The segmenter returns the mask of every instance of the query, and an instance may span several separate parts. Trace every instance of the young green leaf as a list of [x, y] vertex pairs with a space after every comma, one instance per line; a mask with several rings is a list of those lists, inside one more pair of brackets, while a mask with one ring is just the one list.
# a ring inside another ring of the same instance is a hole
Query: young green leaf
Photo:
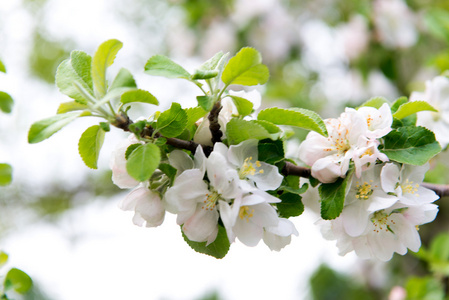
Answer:
[[408, 98], [406, 97], [401, 97], [397, 99], [396, 99], [391, 106], [391, 110], [393, 114], [394, 113], [398, 110], [400, 106], [406, 103], [408, 103]]
[[129, 155], [126, 166], [128, 174], [138, 181], [143, 182], [147, 181], [158, 167], [161, 159], [161, 155], [159, 147], [153, 144], [149, 143], [144, 145], [139, 146]]
[[6, 291], [13, 290], [18, 293], [20, 294], [24, 294], [29, 291], [32, 286], [32, 281], [30, 277], [24, 272], [18, 269], [14, 268], [11, 268], [6, 275], [4, 282], [4, 290]]
[[425, 101], [413, 101], [402, 104], [393, 115], [393, 117], [398, 119], [402, 119], [408, 116], [421, 111], [431, 111], [436, 112], [438, 111], [427, 102]]
[[233, 118], [227, 123], [226, 128], [226, 133], [228, 140], [231, 145], [235, 145], [239, 143], [248, 139], [257, 139], [261, 140], [264, 139], [271, 138], [270, 134], [264, 127], [257, 123], [240, 119]]
[[106, 71], [108, 67], [112, 65], [115, 59], [118, 52], [123, 46], [122, 42], [115, 39], [111, 39], [101, 44], [97, 50], [93, 58], [92, 63], [92, 77], [94, 85], [95, 95], [99, 99], [106, 95], [108, 88], [108, 84], [106, 78]]
[[48, 138], [71, 122], [82, 115], [82, 112], [70, 112], [63, 114], [59, 114], [36, 122], [32, 125], [29, 131], [28, 136], [28, 143], [37, 143], [42, 141]]
[[214, 104], [214, 97], [205, 95], [207, 96], [197, 96], [198, 105], [206, 111], [210, 111], [212, 108]]
[[212, 256], [218, 259], [224, 258], [228, 252], [230, 248], [230, 243], [228, 239], [226, 231], [223, 226], [218, 225], [218, 233], [216, 238], [214, 242], [206, 246], [207, 242], [198, 242], [190, 241], [183, 232], [182, 235], [184, 239], [191, 248], [197, 252]]
[[125, 153], [125, 158], [127, 161], [129, 157], [134, 150], [138, 147], [142, 145], [143, 144], [137, 143], [133, 144], [131, 144], [127, 149]]
[[5, 186], [11, 183], [12, 179], [12, 167], [8, 164], [4, 163], [0, 163], [0, 186]]
[[138, 90], [134, 90], [128, 91], [122, 94], [120, 102], [124, 104], [134, 102], [138, 102], [151, 104], [158, 105], [159, 103], [157, 99], [149, 92], [145, 90], [144, 90], [136, 89]]
[[4, 112], [5, 113], [9, 113], [13, 110], [12, 109], [14, 102], [12, 98], [8, 93], [0, 91], [0, 110]]
[[194, 80], [201, 79], [210, 79], [216, 77], [219, 73], [218, 66], [220, 61], [223, 57], [225, 55], [221, 51], [217, 53], [214, 56], [204, 63], [196, 70], [192, 76], [193, 81]]
[[351, 176], [349, 175], [345, 178], [338, 178], [336, 182], [327, 184], [321, 184], [318, 189], [321, 200], [321, 217], [326, 220], [329, 220], [337, 218], [343, 210], [348, 180]]
[[244, 98], [236, 96], [229, 96], [232, 98], [233, 102], [235, 105], [240, 116], [246, 116], [252, 113], [253, 109], [253, 103], [250, 101]]
[[103, 144], [105, 135], [105, 131], [98, 125], [95, 125], [88, 128], [81, 136], [78, 146], [79, 153], [84, 162], [88, 167], [93, 169], [97, 169], [97, 163], [100, 151]]
[[389, 103], [389, 102], [386, 98], [382, 97], [374, 97], [363, 103], [360, 107], [372, 107], [378, 109], [385, 103]]
[[267, 82], [269, 77], [269, 71], [267, 67], [262, 64], [262, 59], [260, 53], [253, 48], [246, 47], [241, 49], [235, 56], [231, 58], [223, 71], [221, 78], [226, 85], [235, 84], [251, 86], [252, 85], [263, 84]]
[[69, 112], [81, 110], [84, 110], [88, 108], [88, 106], [75, 101], [71, 101], [69, 102], [65, 102], [60, 104], [57, 111], [57, 114], [63, 114]]
[[384, 147], [381, 151], [387, 155], [390, 160], [413, 165], [423, 165], [442, 150], [439, 144], [436, 140], [433, 132], [423, 127], [407, 126], [405, 127], [400, 127], [391, 131], [388, 135], [384, 137]]
[[286, 192], [288, 193], [284, 193], [280, 196], [281, 202], [276, 204], [276, 206], [278, 210], [279, 216], [283, 218], [288, 218], [298, 216], [302, 214], [304, 210], [304, 206], [301, 200], [303, 198], [297, 194], [293, 193], [290, 193]]
[[258, 120], [263, 120], [271, 122], [278, 125], [285, 125], [294, 126], [306, 129], [315, 131], [323, 136], [327, 136], [327, 132], [326, 127], [323, 121], [320, 116], [316, 113], [312, 111], [304, 109], [299, 108], [291, 109], [285, 109], [273, 107], [261, 111], [258, 115]]
[[152, 75], [165, 77], [170, 78], [178, 78], [189, 79], [191, 75], [186, 70], [176, 63], [167, 57], [160, 55], [155, 55], [150, 58], [147, 62], [145, 66], [145, 73]]
[[285, 155], [283, 141], [279, 140], [271, 141], [273, 140], [267, 139], [265, 140], [259, 141], [258, 146], [258, 160], [266, 162], [270, 164], [274, 164], [284, 159]]
[[170, 109], [160, 114], [156, 124], [156, 130], [160, 132], [163, 136], [168, 137], [175, 137], [179, 135], [183, 132], [186, 127], [188, 118], [186, 112], [182, 109], [180, 104], [176, 103], [172, 103]]
[[188, 119], [186, 127], [189, 127], [193, 125], [201, 118], [205, 116], [208, 112], [201, 107], [197, 106], [199, 107], [188, 108], [184, 110], [187, 114]]
[[132, 74], [127, 69], [123, 68], [118, 72], [109, 89], [110, 90], [126, 87], [129, 88], [137, 88], [137, 85]]
[[[66, 59], [58, 66], [55, 79], [60, 92], [70, 97], [80, 103], [86, 104], [88, 99], [86, 99], [86, 93], [89, 95], [93, 95], [92, 80], [90, 75], [91, 69], [91, 57], [87, 54], [81, 51], [72, 51], [70, 59]], [[80, 86], [79, 88], [75, 85], [75, 81]], [[80, 88], [84, 91], [84, 93], [80, 91]]]

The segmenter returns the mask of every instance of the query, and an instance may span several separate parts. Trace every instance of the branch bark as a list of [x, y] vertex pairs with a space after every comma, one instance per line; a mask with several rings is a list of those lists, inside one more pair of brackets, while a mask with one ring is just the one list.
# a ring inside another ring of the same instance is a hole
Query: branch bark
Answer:
[[212, 143], [214, 144], [217, 142], [221, 142], [221, 138], [223, 135], [222, 131], [220, 129], [220, 125], [218, 121], [218, 117], [220, 112], [222, 108], [221, 103], [221, 101], [217, 101], [214, 105], [208, 116], [208, 119], [210, 123], [209, 127], [212, 137]]

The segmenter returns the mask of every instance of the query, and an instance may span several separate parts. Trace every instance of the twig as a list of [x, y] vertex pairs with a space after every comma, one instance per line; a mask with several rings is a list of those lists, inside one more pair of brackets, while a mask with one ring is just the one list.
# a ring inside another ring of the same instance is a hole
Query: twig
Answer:
[[218, 121], [218, 117], [220, 112], [222, 108], [221, 103], [221, 101], [217, 101], [214, 105], [208, 116], [208, 119], [210, 123], [209, 127], [212, 137], [212, 143], [214, 144], [217, 142], [221, 142], [221, 138], [223, 135], [222, 131], [220, 129], [220, 125]]

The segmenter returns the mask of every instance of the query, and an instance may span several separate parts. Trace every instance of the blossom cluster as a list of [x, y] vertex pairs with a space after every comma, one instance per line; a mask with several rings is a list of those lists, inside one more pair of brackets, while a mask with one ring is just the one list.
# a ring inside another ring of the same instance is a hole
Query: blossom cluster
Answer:
[[220, 221], [224, 226], [230, 243], [237, 238], [247, 246], [256, 246], [262, 238], [270, 249], [278, 251], [290, 243], [292, 234], [299, 235], [292, 222], [284, 218], [280, 218], [273, 204], [280, 202], [279, 198], [270, 195], [267, 191], [275, 190], [280, 186], [283, 179], [277, 167], [258, 160], [257, 140], [252, 139], [229, 147], [222, 143], [216, 143], [211, 154], [206, 158], [201, 146], [196, 149], [193, 160], [185, 151], [175, 150], [169, 153], [168, 161], [177, 171], [173, 184], [161, 195], [159, 191], [150, 190], [147, 184], [137, 182], [127, 174], [125, 153], [128, 146], [137, 141], [131, 138], [117, 149], [111, 164], [114, 183], [123, 188], [137, 187], [121, 202], [120, 207], [125, 210], [135, 211], [134, 224], [141, 226], [153, 227], [161, 225], [166, 211], [177, 215], [177, 224], [182, 226], [182, 231], [190, 241], [212, 243], [216, 239]]
[[[428, 164], [421, 166], [413, 166], [389, 161], [388, 157], [377, 148], [381, 143], [380, 139], [390, 132], [393, 118], [388, 104], [383, 104], [380, 108], [362, 107], [357, 110], [349, 108], [337, 119], [324, 120], [330, 136], [327, 137], [311, 132], [300, 146], [299, 157], [311, 166], [312, 176], [324, 183], [333, 183], [340, 177], [346, 177], [349, 182], [345, 191], [344, 207], [339, 217], [332, 220], [320, 220], [322, 234], [326, 239], [337, 240], [337, 246], [341, 255], [354, 251], [361, 258], [376, 258], [385, 261], [391, 259], [394, 252], [404, 255], [408, 250], [417, 251], [421, 245], [417, 226], [431, 221], [435, 218], [438, 210], [437, 205], [431, 203], [439, 198], [434, 192], [422, 186], [424, 175], [428, 169]], [[348, 172], [352, 167], [356, 172]]]

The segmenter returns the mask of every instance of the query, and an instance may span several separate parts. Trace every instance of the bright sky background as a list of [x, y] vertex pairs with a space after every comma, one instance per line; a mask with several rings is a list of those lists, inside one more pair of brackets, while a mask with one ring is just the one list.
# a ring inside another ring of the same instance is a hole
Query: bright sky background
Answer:
[[[342, 271], [360, 271], [360, 264], [354, 255], [338, 256], [334, 243], [323, 240], [313, 223], [317, 218], [312, 212], [293, 219], [299, 232], [299, 237], [293, 237], [292, 243], [280, 252], [271, 252], [263, 243], [252, 249], [238, 242], [232, 245], [229, 253], [222, 261], [193, 252], [183, 240], [173, 215], [167, 215], [165, 223], [157, 229], [140, 228], [132, 224], [132, 213], [120, 211], [116, 205], [126, 195], [126, 191], [110, 201], [97, 201], [69, 212], [57, 225], [45, 223], [25, 224], [3, 240], [1, 248], [10, 254], [10, 265], [23, 269], [55, 300], [103, 299], [194, 299], [216, 289], [224, 299], [307, 299], [307, 284], [309, 276], [323, 261]], [[13, 115], [1, 115], [0, 125], [2, 129], [0, 153], [2, 160], [13, 164], [15, 177], [40, 185], [55, 179], [76, 185], [77, 178], [95, 172], [84, 166], [77, 152], [77, 138], [92, 120], [77, 121], [46, 141], [36, 145], [28, 145], [26, 139], [27, 131], [31, 123], [54, 114], [59, 103], [68, 100], [55, 87], [41, 84], [24, 72], [26, 52], [30, 43], [30, 28], [32, 20], [28, 12], [20, 9], [20, 0], [6, 0], [0, 2], [0, 54], [8, 69], [8, 74], [0, 76], [0, 89], [13, 95], [16, 102]], [[125, 43], [110, 73], [114, 74], [120, 67], [128, 67], [136, 76], [139, 86], [152, 92], [161, 100], [176, 99], [185, 107], [194, 105], [193, 91], [180, 83], [176, 89], [172, 87], [173, 82], [141, 75], [144, 63], [153, 53], [149, 53], [147, 57], [140, 56], [138, 40], [123, 23], [118, 23], [106, 7], [108, 0], [50, 1], [48, 5], [50, 10], [45, 19], [56, 37], [70, 37], [80, 45], [80, 49], [92, 54], [96, 47], [108, 38], [116, 38]], [[100, 160], [100, 169], [107, 170], [110, 152], [124, 134], [114, 133], [106, 139]]]

